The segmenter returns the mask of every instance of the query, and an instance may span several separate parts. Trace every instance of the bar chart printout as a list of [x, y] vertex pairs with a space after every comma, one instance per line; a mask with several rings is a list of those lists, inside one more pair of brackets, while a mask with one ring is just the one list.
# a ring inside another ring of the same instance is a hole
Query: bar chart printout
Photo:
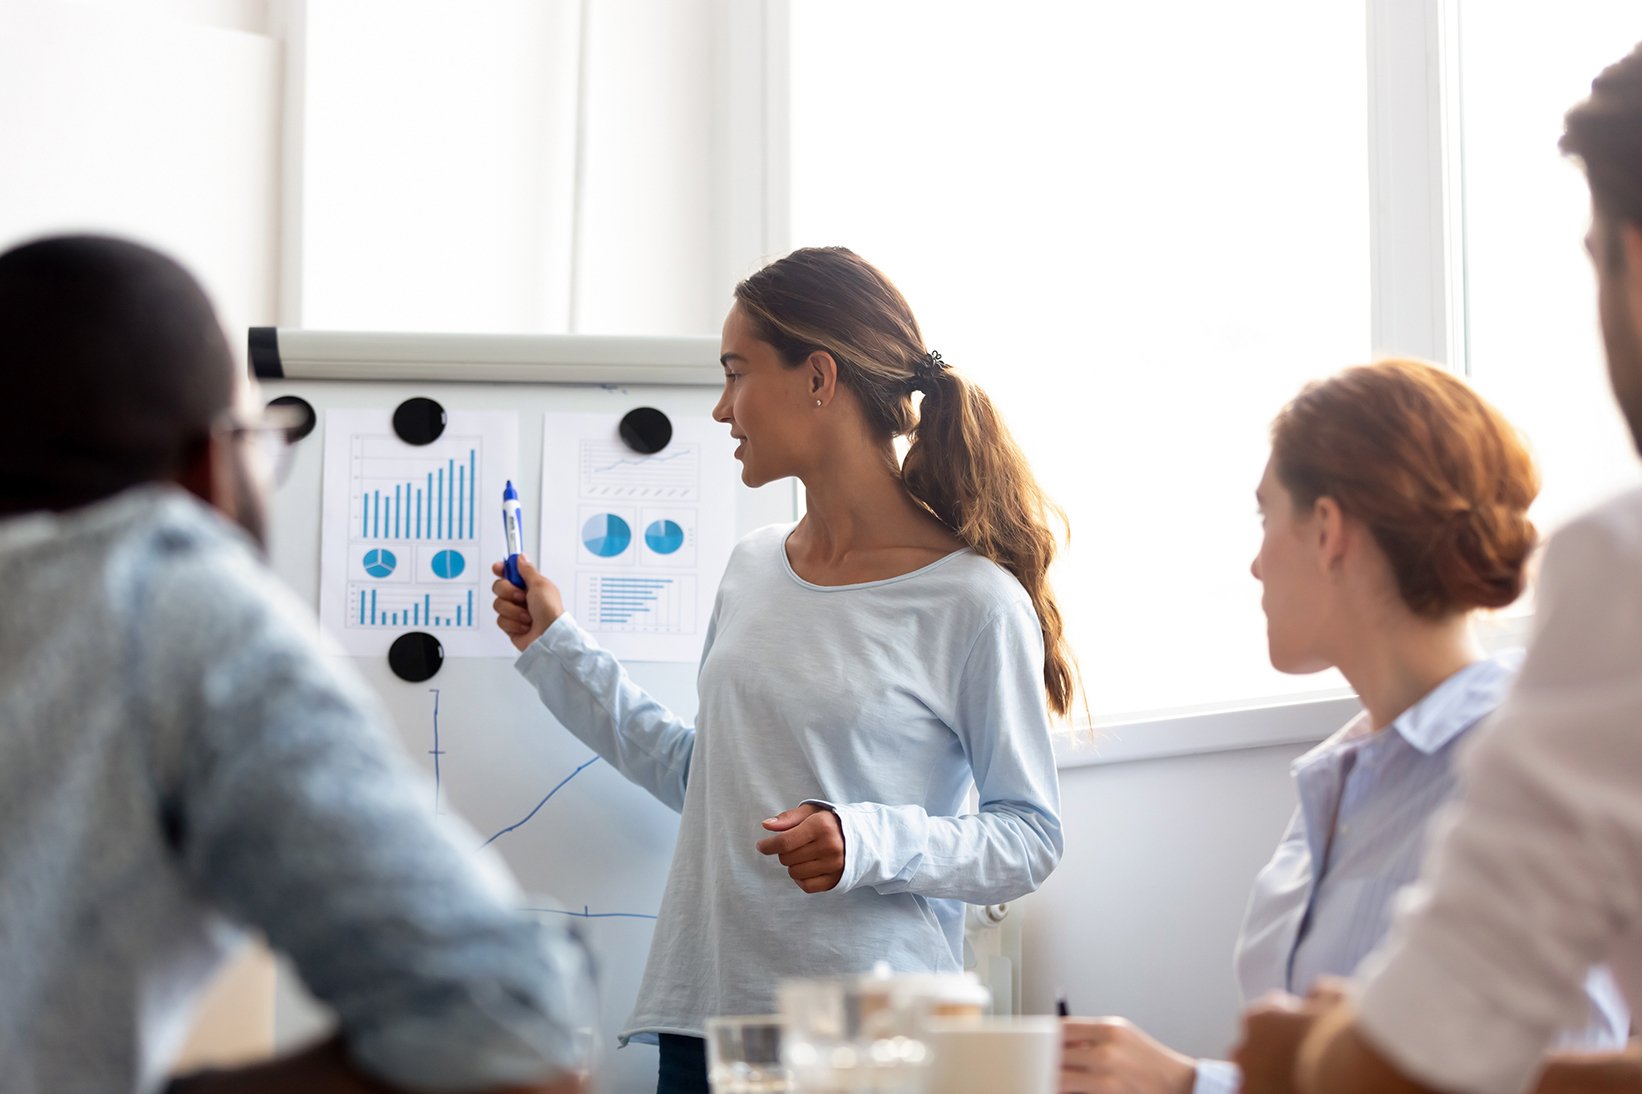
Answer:
[[692, 662], [699, 658], [717, 584], [734, 542], [734, 487], [738, 475], [727, 430], [704, 416], [698, 420], [674, 418], [672, 440], [660, 453], [640, 454], [624, 443], [618, 435], [619, 414], [547, 413], [544, 423], [541, 541], [544, 567], [571, 580], [560, 581], [577, 621], [617, 656], [634, 660]]
[[501, 529], [494, 511], [502, 479], [517, 466], [517, 418], [508, 412], [449, 411], [445, 432], [429, 445], [410, 445], [394, 435], [387, 410], [330, 412], [326, 424], [321, 576], [321, 618], [350, 654], [383, 653], [395, 638], [410, 629], [433, 632], [452, 656], [508, 655], [510, 648], [488, 620], [489, 560], [502, 556]]

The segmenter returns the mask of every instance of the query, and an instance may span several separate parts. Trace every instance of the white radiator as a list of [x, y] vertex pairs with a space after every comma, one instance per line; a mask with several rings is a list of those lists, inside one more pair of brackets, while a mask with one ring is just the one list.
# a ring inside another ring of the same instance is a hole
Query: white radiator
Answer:
[[1020, 1014], [1020, 972], [1022, 960], [1022, 903], [1017, 901], [1005, 904], [969, 905], [966, 910], [965, 925], [964, 968], [975, 975], [992, 993], [992, 1013], [999, 1015]]

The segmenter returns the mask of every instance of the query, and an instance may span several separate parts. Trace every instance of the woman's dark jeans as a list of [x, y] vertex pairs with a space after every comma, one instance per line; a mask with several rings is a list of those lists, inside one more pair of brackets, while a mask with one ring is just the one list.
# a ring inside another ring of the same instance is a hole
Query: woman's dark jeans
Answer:
[[659, 1061], [657, 1094], [709, 1094], [705, 1045], [704, 1039], [690, 1036], [662, 1033], [659, 1036]]

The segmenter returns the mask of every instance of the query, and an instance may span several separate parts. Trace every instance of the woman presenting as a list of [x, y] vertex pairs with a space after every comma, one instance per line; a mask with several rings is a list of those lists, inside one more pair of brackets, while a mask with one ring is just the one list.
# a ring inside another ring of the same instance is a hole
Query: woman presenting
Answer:
[[[770, 1012], [781, 978], [861, 971], [884, 959], [896, 971], [957, 971], [961, 965], [964, 904], [1009, 901], [1037, 889], [1062, 855], [1058, 788], [1047, 717], [1067, 712], [1075, 675], [1046, 573], [1055, 549], [1049, 505], [987, 396], [927, 348], [905, 299], [880, 272], [844, 248], [798, 250], [740, 283], [722, 331], [724, 390], [712, 415], [729, 429], [748, 486], [798, 477], [807, 497], [801, 521], [752, 532], [732, 551], [709, 624], [698, 677], [699, 710], [693, 727], [654, 701], [567, 615], [556, 584], [521, 560], [526, 589], [496, 582], [498, 623], [522, 653], [516, 665], [558, 720], [626, 776], [683, 815], [637, 1006], [622, 1037], [660, 1041], [660, 1094], [706, 1090], [702, 1032], [708, 1016]], [[978, 812], [961, 812], [971, 783], [978, 790]], [[904, 460], [896, 460], [895, 437], [911, 439]]]
[[[1251, 573], [1261, 583], [1270, 661], [1278, 670], [1297, 674], [1337, 667], [1363, 703], [1363, 713], [1292, 765], [1300, 803], [1283, 841], [1255, 881], [1236, 949], [1235, 968], [1244, 1002], [1274, 990], [1303, 994], [1321, 977], [1349, 975], [1384, 936], [1398, 891], [1417, 876], [1433, 815], [1454, 791], [1454, 748], [1499, 704], [1512, 680], [1516, 660], [1485, 657], [1472, 628], [1476, 610], [1506, 606], [1519, 596], [1536, 535], [1526, 513], [1539, 488], [1535, 467], [1511, 425], [1456, 376], [1426, 364], [1395, 360], [1350, 369], [1304, 389], [1273, 422], [1271, 456], [1256, 493], [1264, 536]], [[1230, 1062], [1193, 1059], [1160, 1044], [1122, 1019], [1068, 1019], [1064, 1024], [1062, 1094], [1176, 1094], [1236, 1091], [1242, 1078]], [[1624, 1043], [1628, 1013], [1606, 972], [1594, 971], [1587, 982], [1588, 1018], [1564, 1043], [1598, 1048]]]

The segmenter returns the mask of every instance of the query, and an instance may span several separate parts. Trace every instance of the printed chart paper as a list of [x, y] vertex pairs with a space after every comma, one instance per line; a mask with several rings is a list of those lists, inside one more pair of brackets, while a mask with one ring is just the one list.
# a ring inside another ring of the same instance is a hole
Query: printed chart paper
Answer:
[[550, 413], [545, 414], [539, 552], [543, 572], [558, 582], [572, 616], [620, 659], [692, 663], [699, 659], [717, 587], [735, 539], [734, 492], [739, 473], [725, 426], [708, 420], [673, 420], [673, 438], [661, 452], [644, 456], [626, 445], [618, 435], [620, 414]]
[[435, 442], [417, 447], [399, 439], [391, 426], [391, 410], [331, 410], [326, 417], [324, 460], [320, 619], [351, 656], [384, 655], [394, 640], [408, 631], [425, 631], [439, 638], [447, 656], [517, 656], [494, 622], [491, 563], [505, 554], [499, 507], [504, 478], [517, 465], [518, 425], [516, 413], [448, 410], [446, 430]]

